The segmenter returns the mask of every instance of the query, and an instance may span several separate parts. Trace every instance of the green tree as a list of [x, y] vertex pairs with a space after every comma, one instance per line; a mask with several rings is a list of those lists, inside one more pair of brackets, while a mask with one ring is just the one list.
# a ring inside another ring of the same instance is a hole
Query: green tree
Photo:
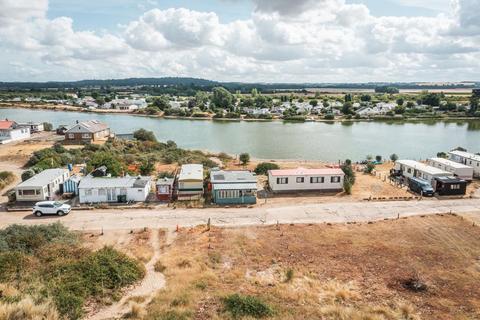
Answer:
[[371, 162], [368, 162], [366, 166], [364, 172], [369, 174], [372, 173], [375, 168], [375, 164]]
[[215, 107], [219, 108], [232, 110], [234, 105], [234, 96], [226, 89], [222, 87], [215, 87], [217, 88], [213, 88], [213, 94], [211, 100], [211, 101]]
[[448, 157], [447, 153], [443, 152], [438, 152], [437, 155], [438, 158], [446, 158], [444, 159], [448, 158]]
[[250, 155], [247, 153], [243, 153], [239, 155], [239, 159], [242, 165], [246, 165], [250, 160]]
[[134, 132], [134, 138], [140, 141], [149, 141], [156, 142], [157, 140], [154, 133], [152, 131], [148, 131], [144, 129], [139, 129]]
[[353, 108], [352, 102], [345, 102], [343, 105], [342, 109], [342, 113], [346, 115], [352, 114], [354, 113]]
[[25, 181], [31, 178], [35, 175], [35, 172], [32, 170], [31, 169], [24, 171], [21, 175], [22, 182], [23, 181]]
[[195, 106], [199, 108], [203, 111], [205, 111], [207, 108], [209, 100], [210, 99], [208, 94], [205, 92], [201, 91], [197, 91], [194, 99], [195, 105]]
[[87, 170], [91, 171], [98, 167], [105, 166], [107, 167], [107, 172], [111, 174], [111, 175], [115, 177], [119, 176], [123, 173], [123, 169], [122, 164], [113, 154], [103, 151], [95, 152], [87, 163]]
[[372, 99], [370, 95], [366, 94], [360, 96], [360, 100], [364, 102], [368, 102], [372, 100], [370, 99]]
[[377, 155], [375, 158], [377, 162], [382, 162], [382, 156], [381, 155]]
[[431, 106], [439, 106], [440, 104], [441, 99], [441, 95], [436, 93], [425, 93], [421, 98], [422, 105], [423, 104]]
[[351, 94], [346, 94], [344, 98], [344, 99], [346, 103], [348, 102], [352, 102], [353, 100], [353, 98]]
[[139, 168], [140, 170], [140, 174], [146, 176], [150, 175], [154, 170], [155, 169], [154, 162], [153, 162], [149, 160], [146, 160], [142, 162]]
[[153, 106], [163, 111], [170, 108], [170, 106], [169, 99], [165, 96], [163, 95], [159, 97], [155, 97], [152, 102], [152, 106]]
[[267, 175], [269, 170], [278, 170], [279, 168], [280, 167], [276, 164], [274, 163], [262, 162], [264, 163], [259, 163], [256, 167], [254, 171], [257, 175]]
[[480, 99], [478, 95], [474, 94], [473, 93], [470, 99], [470, 105], [469, 114], [473, 115], [476, 114], [477, 111], [479, 107]]
[[390, 160], [394, 162], [396, 162], [398, 159], [399, 158], [397, 154], [394, 153], [390, 155]]
[[53, 125], [51, 123], [47, 122], [43, 122], [43, 126], [45, 131], [52, 131], [53, 129]]
[[318, 100], [314, 99], [312, 100], [310, 100], [309, 104], [313, 107], [319, 106], [318, 105]]
[[400, 97], [396, 100], [396, 102], [399, 106], [403, 106], [404, 102], [404, 98]]

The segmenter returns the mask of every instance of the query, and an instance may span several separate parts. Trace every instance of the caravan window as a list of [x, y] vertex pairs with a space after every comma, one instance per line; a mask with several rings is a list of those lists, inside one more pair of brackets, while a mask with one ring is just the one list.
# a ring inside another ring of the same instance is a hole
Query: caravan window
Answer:
[[311, 177], [310, 179], [310, 183], [324, 183], [324, 177]]
[[407, 171], [409, 173], [411, 173], [411, 168], [408, 168]]
[[460, 190], [460, 185], [458, 184], [454, 184], [456, 185], [452, 185], [450, 186], [451, 190]]
[[288, 178], [277, 178], [277, 184], [288, 184]]
[[304, 177], [297, 177], [296, 180], [297, 183], [304, 183]]
[[334, 176], [332, 177], [331, 178], [331, 183], [340, 183], [341, 179], [341, 177], [339, 176]]

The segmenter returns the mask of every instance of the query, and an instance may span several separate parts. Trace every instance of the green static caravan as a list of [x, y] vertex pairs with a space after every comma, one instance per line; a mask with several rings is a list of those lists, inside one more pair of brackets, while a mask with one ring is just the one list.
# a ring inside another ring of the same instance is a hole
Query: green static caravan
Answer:
[[218, 171], [212, 171], [210, 176], [212, 199], [215, 204], [224, 205], [256, 204], [257, 180], [255, 175], [248, 171]]

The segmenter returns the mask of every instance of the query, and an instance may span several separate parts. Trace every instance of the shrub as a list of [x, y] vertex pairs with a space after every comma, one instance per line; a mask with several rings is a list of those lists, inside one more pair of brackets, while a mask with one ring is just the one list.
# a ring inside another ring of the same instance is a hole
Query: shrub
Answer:
[[159, 259], [154, 265], [154, 269], [156, 272], [160, 272], [161, 273], [165, 271], [166, 270], [166, 266], [162, 264], [162, 263]]
[[352, 187], [353, 187], [351, 180], [349, 178], [345, 177], [343, 184], [343, 187], [344, 191], [347, 195], [351, 195], [352, 191]]
[[396, 162], [398, 159], [399, 158], [397, 154], [393, 153], [395, 154], [390, 155], [390, 160], [394, 162]]
[[4, 171], [0, 172], [0, 190], [7, 186], [15, 180], [15, 177], [13, 173], [8, 171]]
[[24, 181], [25, 181], [31, 178], [35, 175], [35, 172], [33, 170], [29, 169], [29, 170], [24, 171], [21, 176], [21, 180]]
[[280, 168], [277, 164], [264, 162], [265, 163], [259, 163], [256, 167], [254, 171], [257, 175], [267, 175], [269, 170], [276, 170]]
[[256, 297], [252, 296], [246, 296], [237, 294], [233, 294], [223, 298], [223, 302], [225, 310], [231, 314], [235, 318], [250, 317], [257, 318], [261, 318], [268, 317], [273, 315], [273, 309], [268, 305]]
[[370, 162], [366, 165], [364, 172], [369, 174], [372, 173], [375, 168], [375, 164], [374, 164]]
[[54, 306], [50, 303], [35, 304], [31, 298], [26, 298], [18, 302], [8, 303], [0, 302], [0, 319], [11, 320], [30, 319], [59, 320], [60, 317]]
[[250, 160], [250, 155], [247, 153], [242, 153], [239, 155], [239, 159], [242, 165], [246, 165]]
[[148, 131], [144, 129], [140, 129], [134, 132], [134, 138], [140, 141], [149, 141], [156, 142], [157, 140], [154, 133], [152, 131]]
[[294, 273], [293, 269], [289, 268], [286, 272], [285, 277], [285, 282], [290, 282], [293, 278], [294, 277]]
[[53, 126], [52, 124], [48, 122], [44, 122], [43, 125], [45, 131], [51, 131], [53, 130]]

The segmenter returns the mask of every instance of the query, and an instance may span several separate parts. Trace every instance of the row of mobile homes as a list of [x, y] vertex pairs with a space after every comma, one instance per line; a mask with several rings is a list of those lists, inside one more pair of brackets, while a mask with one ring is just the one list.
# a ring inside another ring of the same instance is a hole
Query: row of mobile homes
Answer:
[[210, 186], [212, 194], [212, 199], [214, 203], [221, 205], [250, 204], [256, 204], [257, 180], [255, 175], [249, 171], [233, 171], [213, 170], [210, 175]]
[[4, 144], [16, 141], [18, 141], [30, 138], [31, 134], [30, 129], [26, 127], [22, 127], [14, 121], [6, 120], [0, 120], [0, 144]]
[[199, 164], [188, 164], [186, 165], [182, 165], [180, 172], [177, 179], [177, 199], [182, 201], [195, 200], [199, 200], [203, 197], [204, 189], [204, 174], [203, 165]]
[[473, 168], [469, 166], [450, 160], [442, 158], [431, 158], [427, 160], [428, 165], [438, 168], [444, 171], [450, 172], [454, 176], [467, 181], [471, 181], [473, 178]]
[[96, 120], [89, 120], [91, 121], [78, 122], [70, 128], [65, 132], [65, 142], [73, 144], [84, 143], [93, 143], [99, 141], [103, 141], [109, 138], [110, 134], [110, 129], [107, 124], [100, 122]]
[[307, 191], [339, 191], [343, 190], [344, 172], [340, 169], [334, 169], [330, 168], [322, 169], [311, 169], [297, 168], [299, 169], [275, 170], [270, 170], [268, 173], [268, 178], [270, 189], [274, 192], [284, 192]]
[[79, 198], [79, 203], [112, 203], [141, 202], [146, 201], [151, 189], [151, 178], [139, 176], [139, 177], [128, 176], [122, 177], [94, 177], [90, 175], [81, 180], [78, 186]]
[[28, 202], [50, 200], [54, 199], [55, 194], [60, 191], [63, 186], [63, 184], [69, 177], [69, 171], [65, 169], [47, 169], [27, 180], [21, 183], [15, 187], [16, 200], [22, 202]]
[[434, 167], [412, 160], [397, 160], [395, 164], [393, 171], [394, 175], [400, 175], [406, 178], [420, 178], [428, 182], [433, 186], [435, 177], [447, 177], [452, 175], [452, 173], [442, 170], [438, 168]]
[[449, 159], [456, 162], [472, 167], [474, 172], [473, 173], [474, 177], [480, 177], [480, 155], [477, 155], [472, 153], [461, 151], [455, 150], [448, 152]]

